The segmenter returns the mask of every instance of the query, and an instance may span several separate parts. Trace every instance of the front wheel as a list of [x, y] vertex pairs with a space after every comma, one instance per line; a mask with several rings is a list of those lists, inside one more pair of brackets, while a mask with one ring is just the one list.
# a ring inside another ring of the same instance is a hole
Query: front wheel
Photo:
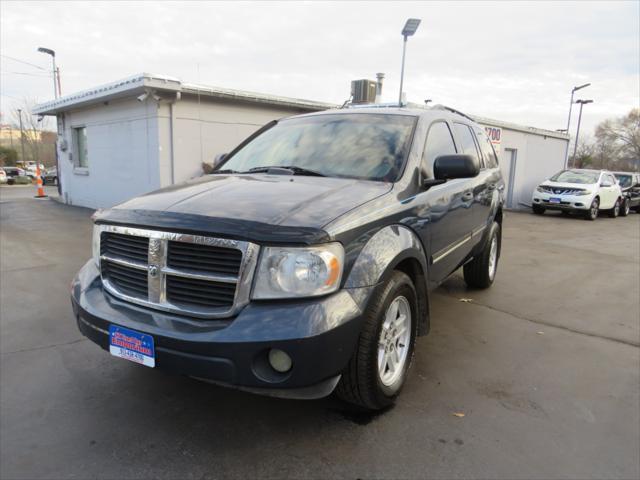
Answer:
[[599, 200], [596, 196], [592, 202], [592, 203], [589, 209], [586, 213], [585, 215], [585, 219], [592, 221], [596, 220], [598, 216], [599, 208]]
[[608, 214], [610, 218], [615, 218], [619, 216], [620, 212], [620, 201], [618, 198], [615, 203], [613, 208], [610, 210], [609, 210]]
[[623, 202], [622, 207], [620, 210], [620, 216], [625, 217], [630, 213], [630, 199], [627, 197], [625, 197]]
[[534, 214], [542, 215], [545, 211], [545, 208], [538, 205], [532, 205], [532, 209]]
[[476, 288], [488, 288], [493, 283], [497, 269], [501, 245], [501, 232], [500, 225], [495, 221], [491, 227], [487, 241], [481, 253], [471, 261], [465, 264], [463, 268], [464, 280], [469, 287]]
[[417, 328], [418, 311], [416, 291], [412, 281], [404, 272], [394, 271], [388, 281], [378, 288], [365, 312], [365, 321], [354, 353], [346, 368], [336, 389], [337, 396], [347, 402], [369, 410], [380, 410], [393, 404], [405, 381], [412, 358]]

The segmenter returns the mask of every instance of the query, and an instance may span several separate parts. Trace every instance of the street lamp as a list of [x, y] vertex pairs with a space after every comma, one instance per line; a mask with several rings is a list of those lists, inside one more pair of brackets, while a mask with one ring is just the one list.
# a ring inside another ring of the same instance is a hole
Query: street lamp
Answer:
[[52, 71], [53, 75], [54, 92], [54, 96], [57, 100], [58, 96], [58, 88], [56, 85], [56, 76], [57, 72], [55, 58], [55, 51], [47, 48], [42, 47], [38, 47], [38, 52], [44, 53], [49, 55], [52, 57], [53, 69]]
[[400, 89], [399, 94], [399, 105], [402, 106], [403, 79], [404, 75], [405, 56], [406, 52], [406, 46], [408, 37], [414, 35], [421, 21], [420, 19], [410, 18], [406, 22], [402, 31], [403, 39], [404, 39], [403, 44], [402, 65], [401, 68]]
[[[569, 113], [568, 118], [566, 131], [570, 136], [570, 125], [572, 110], [573, 101], [575, 92], [579, 90], [587, 87], [591, 85], [590, 82], [582, 85], [573, 87], [571, 93]], [[568, 160], [569, 142], [567, 145], [565, 157], [565, 169], [568, 164]]]
[[582, 100], [578, 99], [575, 103], [580, 104], [580, 107], [578, 123], [575, 142], [573, 155], [574, 163], [575, 165], [575, 158], [578, 142], [580, 129], [582, 110], [584, 104], [594, 103], [593, 102], [593, 100]]

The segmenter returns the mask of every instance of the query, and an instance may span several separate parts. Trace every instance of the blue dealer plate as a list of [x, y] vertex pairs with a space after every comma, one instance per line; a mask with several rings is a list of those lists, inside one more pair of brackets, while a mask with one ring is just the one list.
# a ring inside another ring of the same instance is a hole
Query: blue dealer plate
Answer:
[[557, 203], [557, 204], [561, 203], [561, 199], [557, 197], [551, 197], [549, 200], [550, 203]]
[[110, 345], [109, 350], [112, 355], [132, 361], [153, 368], [155, 365], [155, 354], [153, 336], [138, 332], [119, 326], [111, 325], [109, 329], [109, 341]]

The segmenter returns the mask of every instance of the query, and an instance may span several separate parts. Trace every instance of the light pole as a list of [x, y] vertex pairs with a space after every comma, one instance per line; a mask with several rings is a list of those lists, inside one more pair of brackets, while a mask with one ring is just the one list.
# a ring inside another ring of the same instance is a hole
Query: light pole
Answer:
[[26, 161], [24, 143], [23, 123], [22, 120], [22, 111], [21, 109], [17, 109], [17, 110], [19, 117], [20, 134], [21, 146], [21, 152], [23, 165], [26, 165]]
[[[572, 110], [573, 101], [575, 92], [579, 90], [587, 87], [591, 85], [590, 82], [582, 85], [573, 87], [571, 93], [569, 113], [567, 123], [566, 133], [570, 136], [570, 125]], [[568, 165], [568, 155], [570, 139], [566, 147], [565, 161], [565, 169]]]
[[56, 79], [57, 71], [55, 59], [55, 51], [47, 48], [42, 47], [38, 47], [38, 52], [44, 53], [50, 55], [52, 58], [53, 67], [52, 70], [53, 78], [54, 92], [54, 96], [57, 100], [58, 96], [58, 88], [56, 85]]
[[593, 100], [582, 100], [578, 99], [580, 100], [576, 100], [576, 103], [581, 105], [580, 106], [578, 123], [575, 142], [573, 156], [573, 162], [575, 166], [575, 157], [577, 149], [578, 142], [580, 129], [582, 110], [584, 104], [594, 103], [593, 102]]
[[420, 19], [410, 18], [406, 22], [404, 27], [402, 31], [403, 39], [403, 51], [402, 58], [401, 75], [400, 82], [399, 101], [399, 105], [402, 106], [403, 80], [404, 74], [405, 58], [407, 41], [408, 37], [414, 35], [421, 21]]

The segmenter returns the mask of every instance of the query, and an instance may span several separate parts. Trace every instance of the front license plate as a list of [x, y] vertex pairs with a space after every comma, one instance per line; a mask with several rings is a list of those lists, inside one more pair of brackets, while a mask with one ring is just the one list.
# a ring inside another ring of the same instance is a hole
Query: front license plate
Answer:
[[552, 197], [549, 199], [550, 203], [554, 203], [558, 204], [561, 203], [561, 199], [557, 197]]
[[119, 326], [111, 325], [109, 329], [110, 347], [110, 353], [115, 356], [122, 358], [153, 368], [155, 365], [155, 354], [153, 336], [138, 332]]

